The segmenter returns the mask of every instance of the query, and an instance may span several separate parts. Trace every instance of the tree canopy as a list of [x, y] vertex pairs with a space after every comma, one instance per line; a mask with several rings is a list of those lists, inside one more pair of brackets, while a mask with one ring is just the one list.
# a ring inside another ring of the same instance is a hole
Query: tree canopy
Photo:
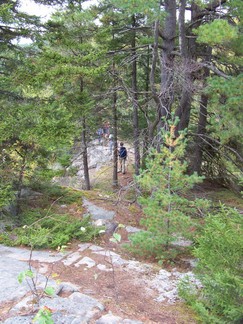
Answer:
[[[61, 1], [35, 0], [36, 3], [47, 5], [58, 5], [58, 11], [44, 24], [38, 17], [29, 15], [20, 11], [19, 6], [21, 1], [3, 1], [0, 6], [1, 26], [1, 123], [1, 154], [3, 159], [9, 159], [8, 167], [15, 167], [18, 160], [23, 162], [28, 151], [29, 164], [34, 170], [31, 160], [41, 152], [42, 159], [64, 145], [71, 146], [76, 139], [82, 137], [84, 160], [87, 160], [87, 144], [98, 126], [105, 120], [112, 120], [112, 126], [119, 138], [133, 141], [135, 152], [135, 173], [139, 174], [143, 162], [151, 147], [159, 148], [163, 140], [160, 135], [162, 129], [168, 130], [170, 121], [176, 116], [179, 120], [175, 129], [175, 138], [187, 128], [188, 173], [196, 171], [200, 174], [238, 190], [240, 189], [242, 165], [242, 146], [241, 135], [242, 116], [241, 112], [242, 92], [242, 24], [243, 6], [241, 2], [236, 0], [222, 1], [150, 1], [146, 3], [138, 0], [132, 1], [106, 0], [98, 1], [85, 9], [82, 6], [90, 1]], [[22, 45], [17, 42], [22, 37], [32, 38], [31, 45]], [[14, 186], [11, 177], [4, 182], [6, 186]], [[86, 183], [89, 189], [88, 166], [87, 164]], [[6, 168], [4, 162], [1, 169]]]

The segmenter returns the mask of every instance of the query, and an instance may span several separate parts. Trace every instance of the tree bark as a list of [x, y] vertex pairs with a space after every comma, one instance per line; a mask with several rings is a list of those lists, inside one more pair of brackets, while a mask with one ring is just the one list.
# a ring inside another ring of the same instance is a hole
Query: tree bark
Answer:
[[[205, 144], [202, 137], [206, 133], [207, 115], [207, 110], [208, 98], [206, 94], [202, 93], [200, 101], [198, 121], [197, 130], [197, 135], [195, 138], [195, 143], [194, 154], [191, 160], [191, 172], [196, 172], [201, 176], [201, 170], [203, 155], [203, 148]], [[201, 23], [200, 17], [202, 18], [205, 14], [205, 11], [199, 8], [197, 4], [193, 2], [191, 7], [192, 11], [192, 20], [191, 22], [193, 27], [199, 27]], [[191, 54], [194, 59], [198, 55], [196, 54], [197, 46], [196, 39], [192, 38], [189, 43], [190, 49]], [[212, 48], [208, 46], [204, 46], [204, 62], [210, 62], [212, 54]], [[203, 70], [203, 78], [202, 82], [204, 82], [209, 75], [210, 71], [206, 66]], [[219, 5], [219, 1], [214, 1], [211, 5], [211, 9], [214, 10]]]
[[[116, 87], [113, 93], [112, 113], [113, 120], [114, 136], [113, 159], [113, 175], [112, 184], [114, 188], [118, 188], [118, 177], [117, 173], [118, 169], [118, 146], [117, 139], [118, 129], [117, 131], [118, 123], [117, 103], [117, 92]], [[113, 55], [112, 66], [112, 73], [115, 86], [116, 84], [117, 86], [117, 77], [115, 63], [114, 57]], [[115, 37], [113, 31], [112, 36], [113, 42], [115, 38]], [[114, 26], [114, 21], [113, 23], [113, 28]]]
[[[157, 107], [157, 115], [153, 123], [149, 123], [148, 135], [149, 139], [152, 139], [154, 131], [156, 127], [159, 135], [154, 141], [159, 151], [162, 140], [160, 135], [161, 129], [168, 129], [167, 121], [171, 115], [171, 106], [174, 100], [173, 91], [173, 82], [174, 74], [173, 70], [174, 62], [174, 56], [173, 51], [175, 46], [176, 28], [176, 0], [168, 0], [164, 2], [164, 9], [167, 14], [161, 31], [160, 28], [160, 24], [159, 20], [155, 21], [154, 26], [154, 40], [151, 66], [150, 81], [152, 95]], [[159, 63], [160, 67], [160, 90], [158, 93], [156, 85], [157, 82], [155, 78], [157, 65]], [[159, 37], [161, 37], [163, 42], [161, 47], [159, 44]], [[161, 48], [161, 52], [159, 52], [159, 48]]]
[[[113, 180], [112, 184], [115, 189], [118, 185], [117, 166], [118, 160], [118, 156], [117, 151], [118, 153], [117, 136], [117, 122], [118, 118], [117, 111], [117, 106], [116, 104], [117, 100], [117, 96], [116, 89], [115, 92], [113, 94], [113, 99], [112, 110], [113, 120], [114, 138], [113, 157]], [[113, 73], [114, 71], [114, 62], [113, 64]]]
[[[145, 82], [146, 102], [146, 107], [144, 113], [144, 115], [146, 119], [147, 125], [147, 129], [144, 130], [144, 133], [142, 137], [143, 138], [142, 151], [142, 158], [140, 159], [142, 168], [145, 168], [145, 159], [148, 153], [148, 149], [149, 147], [152, 143], [153, 134], [154, 130], [150, 130], [150, 120], [148, 116], [149, 104], [149, 86], [150, 86], [149, 82], [150, 78], [149, 74], [150, 70], [150, 50], [148, 45], [147, 52], [146, 66], [145, 73]], [[150, 136], [149, 138], [149, 134], [151, 134]]]
[[15, 214], [18, 218], [19, 215], [21, 210], [20, 209], [20, 205], [21, 193], [23, 186], [24, 173], [25, 171], [26, 166], [27, 152], [27, 148], [25, 148], [23, 153], [22, 154], [17, 151], [16, 151], [20, 157], [21, 157], [22, 161], [19, 173], [18, 181], [17, 186], [16, 203]]
[[82, 148], [83, 166], [84, 170], [85, 190], [90, 190], [91, 188], [89, 175], [88, 158], [87, 148], [86, 133], [86, 119], [84, 115], [82, 118]]
[[[197, 135], [195, 139], [195, 143], [194, 156], [192, 160], [192, 166], [191, 168], [192, 172], [197, 172], [200, 176], [201, 174], [201, 170], [203, 154], [203, 148], [205, 144], [204, 140], [203, 140], [202, 136], [206, 134], [207, 114], [208, 97], [204, 92], [201, 96], [199, 111], [198, 123], [197, 130]], [[208, 53], [205, 59], [210, 61], [212, 52], [212, 48], [207, 47], [207, 51]], [[204, 77], [205, 81], [208, 76], [209, 76], [210, 72], [208, 68], [204, 68]]]
[[154, 42], [152, 48], [152, 60], [151, 64], [150, 81], [150, 85], [153, 99], [157, 107], [157, 112], [155, 120], [151, 123], [152, 122], [148, 122], [148, 137], [150, 142], [152, 142], [153, 138], [154, 132], [160, 120], [160, 109], [161, 105], [162, 105], [160, 96], [156, 88], [156, 80], [155, 82], [156, 69], [159, 58], [159, 30], [160, 24], [159, 20], [156, 20], [154, 24]]
[[202, 136], [207, 133], [206, 132], [207, 114], [207, 109], [208, 97], [204, 94], [202, 94], [200, 102], [199, 115], [198, 126], [197, 131], [197, 135], [195, 139], [195, 144], [194, 157], [192, 163], [192, 173], [197, 172], [200, 176], [201, 174], [201, 167], [202, 163], [203, 151], [204, 142]]
[[164, 25], [161, 34], [163, 41], [161, 55], [160, 54], [161, 74], [160, 96], [159, 119], [158, 129], [159, 131], [163, 128], [167, 128], [167, 123], [164, 121], [170, 118], [171, 112], [171, 107], [174, 100], [174, 94], [173, 85], [174, 73], [173, 69], [174, 65], [174, 56], [173, 52], [175, 47], [176, 27], [176, 0], [165, 0], [164, 5], [165, 11], [167, 15], [165, 19]]
[[181, 56], [181, 60], [180, 64], [182, 65], [180, 70], [183, 71], [181, 83], [183, 84], [178, 85], [182, 88], [181, 97], [179, 101], [179, 105], [176, 111], [175, 116], [179, 117], [179, 122], [176, 128], [175, 133], [177, 137], [180, 131], [188, 127], [190, 118], [191, 103], [192, 95], [191, 87], [192, 81], [192, 77], [190, 71], [191, 60], [191, 56], [189, 51], [186, 37], [185, 18], [186, 0], [180, 0], [178, 23], [179, 21], [179, 44]]
[[137, 175], [139, 174], [140, 166], [140, 158], [139, 137], [139, 126], [138, 107], [138, 103], [137, 82], [137, 66], [136, 39], [136, 18], [134, 14], [132, 17], [132, 25], [133, 29], [131, 43], [132, 51], [131, 49], [132, 57], [132, 87], [133, 109], [133, 131], [134, 147], [135, 169], [135, 174]]
[[[82, 120], [82, 125], [81, 144], [81, 149], [83, 161], [84, 175], [85, 184], [84, 188], [85, 190], [89, 190], [91, 189], [89, 173], [88, 160], [87, 144], [86, 135], [86, 120], [85, 113], [83, 113]], [[81, 77], [80, 84], [80, 88], [81, 94], [84, 90], [84, 83], [82, 78]]]
[[185, 16], [186, 4], [187, 0], [180, 0], [179, 9], [178, 23], [179, 29], [179, 46], [182, 57], [187, 57], [188, 53], [186, 38], [185, 20]]

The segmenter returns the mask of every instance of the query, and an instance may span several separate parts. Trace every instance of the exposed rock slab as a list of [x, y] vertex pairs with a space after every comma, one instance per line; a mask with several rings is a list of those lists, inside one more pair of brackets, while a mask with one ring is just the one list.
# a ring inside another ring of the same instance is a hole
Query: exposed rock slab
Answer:
[[100, 220], [98, 219], [107, 220], [111, 220], [114, 218], [115, 214], [115, 212], [113, 211], [109, 211], [97, 206], [90, 202], [86, 199], [84, 199], [83, 202], [84, 207], [86, 207], [93, 220]]

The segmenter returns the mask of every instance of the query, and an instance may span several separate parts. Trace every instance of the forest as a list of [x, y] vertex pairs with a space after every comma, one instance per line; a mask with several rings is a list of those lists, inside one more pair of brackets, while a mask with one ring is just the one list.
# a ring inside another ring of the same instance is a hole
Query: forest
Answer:
[[[36, 248], [57, 248], [73, 238], [80, 239], [81, 232], [75, 236], [79, 222], [67, 233], [45, 243], [44, 239], [51, 230], [45, 218], [42, 226], [32, 228], [26, 237], [21, 231], [22, 225], [41, 223], [37, 220], [45, 216], [46, 210], [58, 200], [72, 203], [81, 195], [97, 190], [91, 182], [88, 152], [91, 142], [97, 139], [97, 130], [108, 122], [114, 141], [111, 171], [109, 175], [109, 189], [115, 196], [122, 185], [118, 171], [118, 156], [119, 142], [123, 141], [131, 147], [133, 163], [129, 170], [132, 180], [131, 196], [133, 203], [141, 209], [144, 215], [140, 224], [144, 230], [131, 237], [129, 251], [145, 258], [152, 257], [160, 264], [176, 260], [181, 251], [175, 251], [172, 243], [180, 236], [193, 241], [193, 251], [188, 252], [198, 258], [197, 272], [204, 288], [198, 291], [187, 282], [181, 285], [181, 295], [197, 314], [203, 323], [239, 323], [243, 320], [242, 263], [243, 236], [242, 231], [243, 145], [242, 136], [243, 116], [242, 112], [243, 94], [243, 2], [239, 0], [101, 0], [97, 1], [81, 0], [32, 0], [55, 11], [47, 20], [21, 11], [21, 0], [1, 0], [0, 5], [1, 61], [0, 86], [0, 223], [10, 218], [12, 226], [1, 226], [0, 243], [32, 246]], [[81, 193], [54, 186], [52, 180], [55, 176], [76, 175], [78, 170], [70, 168], [72, 157], [77, 148], [81, 152], [83, 168], [82, 187]], [[23, 201], [22, 190], [33, 190], [46, 193], [48, 198], [37, 208], [27, 199]], [[212, 191], [225, 190], [225, 196], [216, 202], [197, 194], [204, 185]], [[98, 234], [93, 227], [85, 239], [90, 240]], [[13, 230], [18, 238], [13, 244], [11, 236]], [[62, 232], [63, 228], [56, 228], [55, 234]], [[53, 168], [57, 163], [61, 169]], [[87, 220], [82, 220], [88, 228]]]

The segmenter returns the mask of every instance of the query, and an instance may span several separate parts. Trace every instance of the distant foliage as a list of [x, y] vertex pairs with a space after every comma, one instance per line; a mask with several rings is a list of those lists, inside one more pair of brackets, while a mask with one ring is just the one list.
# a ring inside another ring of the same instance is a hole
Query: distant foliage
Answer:
[[202, 284], [202, 288], [198, 289], [189, 283], [183, 283], [181, 289], [181, 294], [190, 305], [195, 309], [202, 319], [204, 323], [240, 323], [243, 319], [243, 282], [242, 278], [243, 254], [243, 222], [242, 215], [234, 209], [221, 206], [220, 211], [216, 214], [211, 214], [206, 217], [204, 230], [198, 240], [198, 245], [195, 249], [194, 254], [199, 259], [196, 269], [196, 273]]
[[159, 5], [157, 0], [151, 0], [146, 2], [143, 0], [111, 0], [111, 4], [112, 2], [113, 4], [121, 9], [126, 10], [131, 14], [135, 14], [137, 13], [144, 14], [153, 13], [153, 14], [157, 11], [159, 11]]
[[241, 136], [241, 126], [243, 122], [242, 110], [243, 92], [243, 75], [242, 73], [234, 78], [229, 79], [225, 79], [217, 77], [213, 77], [209, 78], [209, 84], [206, 90], [208, 95], [209, 95], [211, 107], [210, 122], [210, 132], [218, 138], [220, 138], [220, 142], [223, 144], [229, 144], [232, 139], [237, 139], [238, 141]]
[[11, 201], [12, 201], [13, 197], [14, 196], [13, 191], [10, 185], [6, 185], [1, 183], [1, 179], [0, 181], [0, 190], [1, 194], [0, 199], [0, 210], [4, 207], [8, 206]]
[[221, 19], [217, 19], [212, 22], [208, 24], [201, 25], [197, 30], [193, 29], [194, 33], [198, 35], [197, 41], [201, 43], [205, 43], [211, 46], [228, 42], [236, 38], [237, 36], [237, 28], [230, 25], [226, 20]]
[[241, 138], [243, 118], [242, 112], [243, 90], [243, 75], [242, 73], [233, 78], [225, 79], [216, 76], [208, 78], [208, 85], [206, 89], [210, 104], [209, 109], [207, 130], [211, 137], [217, 139], [213, 144], [210, 141], [209, 137], [205, 138], [204, 162], [202, 168], [204, 175], [209, 178], [218, 178], [224, 185], [232, 187], [239, 191], [237, 188], [241, 176], [242, 164], [242, 142]]

